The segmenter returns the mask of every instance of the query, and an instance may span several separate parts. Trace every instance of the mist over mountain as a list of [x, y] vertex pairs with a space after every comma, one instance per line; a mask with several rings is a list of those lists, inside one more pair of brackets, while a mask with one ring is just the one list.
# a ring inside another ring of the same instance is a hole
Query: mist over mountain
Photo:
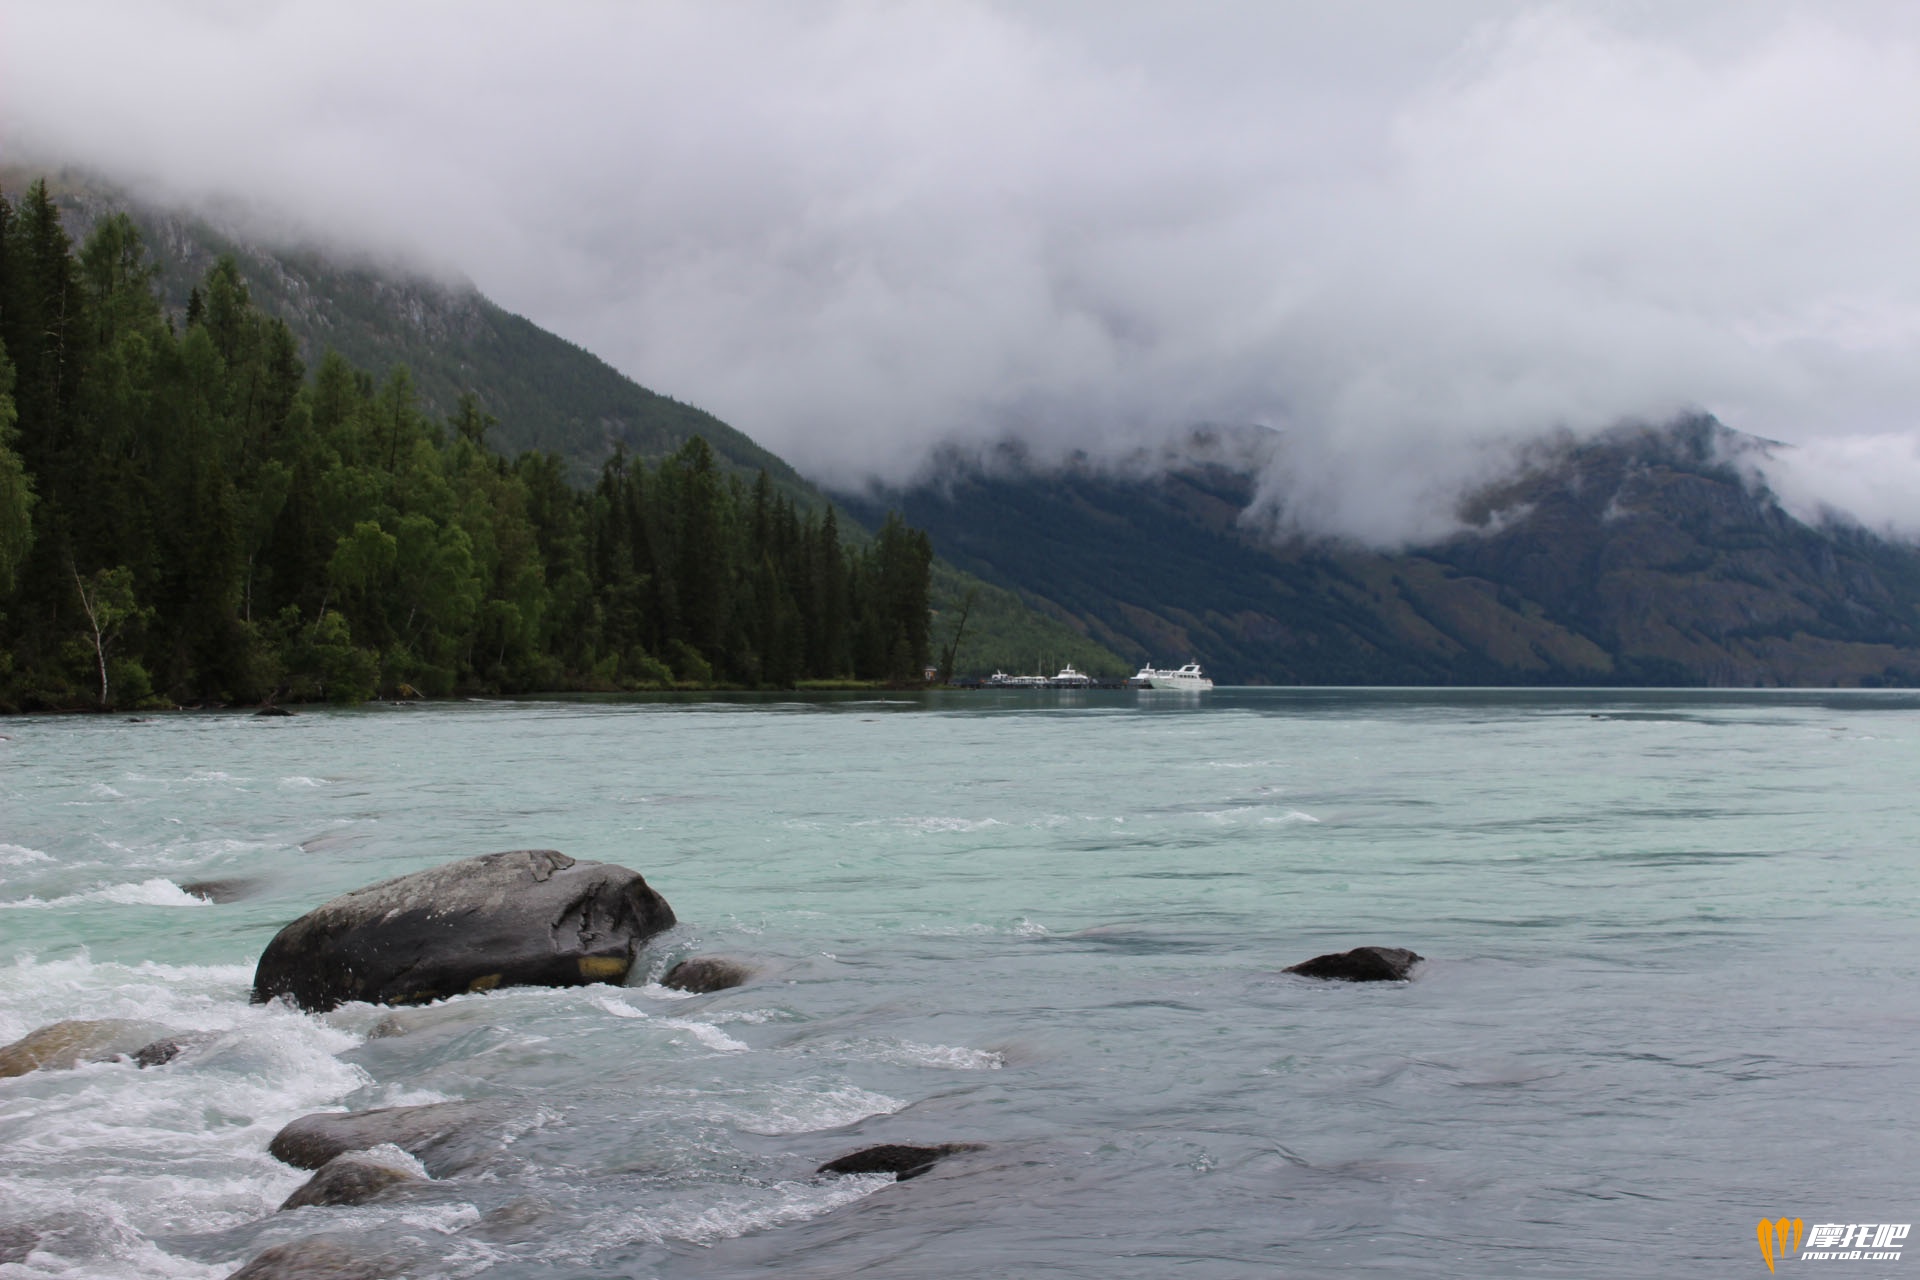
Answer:
[[1920, 682], [1920, 553], [1849, 523], [1804, 524], [1757, 477], [1769, 445], [1696, 415], [1659, 427], [1622, 428], [1587, 440], [1568, 434], [1532, 446], [1517, 470], [1475, 492], [1451, 514], [1457, 533], [1393, 553], [1300, 533], [1266, 496], [1281, 440], [1260, 428], [1208, 428], [1182, 448], [1116, 468], [1086, 459], [1036, 470], [1018, 447], [950, 459], [937, 477], [907, 488], [876, 488], [845, 501], [870, 512], [898, 506], [956, 565], [1013, 590], [1135, 662], [1201, 659], [1222, 683], [1357, 684], [1913, 685]]
[[1497, 479], [1532, 438], [1701, 412], [1779, 442], [1769, 482], [1797, 510], [1846, 509], [1868, 527], [1911, 531], [1920, 376], [1920, 182], [1920, 10], [1887, 0], [1682, 6], [1447, 0], [1413, 6], [1064, 4], [527, 6], [509, 3], [182, 5], [75, 0], [9, 7], [0, 58], [0, 150], [72, 160], [266, 227], [472, 279], [490, 298], [740, 429], [810, 476], [844, 486], [909, 480], [936, 450], [1020, 439], [1035, 456], [1125, 457], [1197, 422], [1258, 423], [1283, 432], [1287, 460], [1259, 488], [1300, 530], [1393, 548], [1447, 536], [1460, 495]]
[[[330, 350], [371, 372], [405, 365], [425, 410], [437, 418], [452, 415], [462, 394], [475, 394], [482, 409], [496, 419], [493, 444], [508, 455], [534, 448], [566, 457], [575, 482], [588, 482], [617, 447], [654, 461], [671, 453], [697, 433], [709, 442], [724, 465], [747, 478], [764, 469], [781, 489], [808, 502], [819, 497], [787, 463], [713, 415], [640, 386], [595, 356], [499, 306], [464, 279], [423, 274], [401, 263], [253, 236], [244, 221], [236, 224], [191, 209], [140, 199], [108, 177], [70, 170], [56, 173], [50, 185], [67, 229], [77, 242], [115, 212], [131, 213], [145, 233], [161, 300], [176, 317], [184, 316], [193, 290], [223, 254], [236, 258], [259, 305], [288, 324], [310, 369]], [[22, 193], [40, 173], [15, 166], [0, 166], [0, 190]]]

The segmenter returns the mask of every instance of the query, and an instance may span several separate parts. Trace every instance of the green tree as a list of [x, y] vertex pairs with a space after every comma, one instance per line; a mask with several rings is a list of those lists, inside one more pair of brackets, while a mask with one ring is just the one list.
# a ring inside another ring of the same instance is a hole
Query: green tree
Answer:
[[19, 455], [12, 448], [15, 432], [16, 413], [11, 395], [13, 371], [4, 349], [0, 344], [0, 598], [11, 592], [33, 542], [32, 510], [35, 500], [32, 482]]
[[105, 710], [111, 706], [109, 676], [109, 658], [127, 625], [142, 622], [151, 612], [140, 607], [135, 597], [132, 572], [122, 565], [109, 569], [100, 570], [84, 578], [73, 568], [72, 578], [86, 623], [86, 640], [97, 663], [99, 708]]
[[658, 462], [617, 450], [590, 493], [575, 489], [561, 457], [530, 452], [509, 463], [487, 447], [496, 423], [469, 394], [443, 423], [427, 419], [404, 366], [378, 380], [329, 352], [308, 379], [289, 329], [258, 311], [237, 260], [223, 257], [194, 288], [179, 331], [161, 310], [154, 268], [133, 222], [118, 214], [101, 219], [76, 254], [43, 182], [16, 207], [0, 196], [0, 708], [115, 704], [144, 699], [155, 685], [175, 701], [370, 696], [384, 679], [418, 681], [434, 691], [716, 683], [785, 686], [805, 676], [863, 674], [901, 680], [927, 650], [924, 541], [893, 521], [869, 547], [848, 551], [831, 509], [801, 515], [763, 471], [749, 486], [724, 472], [707, 441], [695, 435]]

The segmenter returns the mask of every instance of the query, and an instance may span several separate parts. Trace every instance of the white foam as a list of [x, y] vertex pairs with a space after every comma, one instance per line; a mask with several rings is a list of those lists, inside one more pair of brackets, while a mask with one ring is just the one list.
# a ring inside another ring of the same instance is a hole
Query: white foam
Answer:
[[557, 1262], [572, 1263], [584, 1270], [608, 1251], [639, 1243], [658, 1244], [674, 1240], [703, 1245], [816, 1218], [886, 1188], [896, 1180], [889, 1174], [866, 1174], [815, 1181], [782, 1181], [759, 1186], [736, 1187], [716, 1196], [712, 1186], [699, 1188], [680, 1199], [651, 1199], [643, 1207], [623, 1208], [588, 1219], [543, 1245], [542, 1258], [550, 1265]]
[[764, 1099], [756, 1110], [721, 1105], [719, 1117], [743, 1131], [768, 1136], [782, 1136], [840, 1128], [874, 1116], [892, 1114], [906, 1105], [903, 1101], [850, 1085], [824, 1090], [789, 1085], [775, 1086], [771, 1097]]
[[1024, 916], [1009, 925], [996, 925], [978, 921], [960, 924], [922, 925], [911, 927], [908, 932], [919, 937], [971, 937], [1005, 935], [1026, 938], [1050, 936], [1050, 929]]
[[763, 1189], [757, 1197], [736, 1196], [700, 1205], [671, 1205], [636, 1214], [627, 1220], [628, 1239], [659, 1243], [672, 1238], [702, 1245], [809, 1219], [857, 1201], [893, 1183], [892, 1175], [868, 1174], [833, 1179], [825, 1183], [779, 1182]]
[[39, 850], [12, 844], [0, 843], [0, 866], [22, 866], [38, 862], [53, 862], [51, 855]]
[[720, 1052], [741, 1052], [750, 1050], [749, 1045], [728, 1035], [710, 1024], [686, 1019], [667, 1018], [660, 1020], [661, 1025], [686, 1031], [702, 1045]]
[[997, 1070], [1005, 1065], [1004, 1055], [994, 1051], [966, 1047], [877, 1039], [822, 1042], [811, 1047], [810, 1052], [827, 1051], [839, 1056], [902, 1066], [952, 1070]]
[[[686, 1032], [705, 1047], [721, 1052], [742, 1052], [750, 1050], [751, 1046], [727, 1034], [711, 1024], [697, 1020], [668, 1017], [655, 1019], [649, 1014], [611, 995], [600, 995], [594, 1002], [598, 1007], [619, 1018], [634, 1020], [649, 1020], [664, 1028]], [[675, 992], [670, 994], [678, 995], [687, 994]]]
[[0, 902], [0, 909], [44, 909], [103, 902], [124, 905], [178, 908], [205, 908], [213, 905], [207, 900], [188, 894], [172, 881], [162, 878], [154, 878], [142, 882], [116, 884], [46, 900], [35, 897]]
[[383, 1143], [357, 1152], [356, 1158], [364, 1162], [408, 1176], [421, 1179], [430, 1179], [431, 1175], [417, 1157], [392, 1143]]
[[280, 778], [279, 784], [282, 788], [289, 789], [317, 788], [329, 785], [327, 780], [299, 775]]
[[159, 1024], [196, 1041], [170, 1063], [148, 1070], [120, 1060], [0, 1080], [0, 1201], [11, 1220], [48, 1221], [69, 1213], [104, 1222], [112, 1229], [74, 1237], [30, 1258], [24, 1275], [202, 1277], [229, 1272], [164, 1256], [143, 1237], [222, 1230], [266, 1216], [306, 1177], [269, 1157], [266, 1144], [281, 1126], [300, 1114], [337, 1106], [373, 1082], [365, 1071], [336, 1057], [359, 1039], [281, 1004], [249, 1005], [250, 967], [96, 963], [81, 953], [45, 962], [26, 956], [0, 968], [0, 1040], [14, 1040], [33, 1028], [64, 1019], [126, 1019]]
[[469, 1202], [445, 1205], [412, 1207], [397, 1214], [398, 1221], [408, 1226], [448, 1235], [479, 1222], [481, 1215], [479, 1210]]
[[1257, 815], [1257, 821], [1264, 825], [1285, 825], [1299, 823], [1320, 823], [1319, 819], [1303, 811], [1291, 809], [1279, 814], [1270, 813], [1268, 805], [1242, 805], [1213, 810], [1196, 811], [1195, 816], [1211, 824], [1225, 826], [1235, 826]]
[[127, 1223], [118, 1206], [108, 1198], [75, 1196], [53, 1203], [32, 1198], [22, 1201], [5, 1179], [0, 1179], [0, 1194], [11, 1209], [33, 1208], [31, 1221], [44, 1232], [24, 1260], [0, 1268], [0, 1275], [25, 1280], [214, 1280], [231, 1273], [231, 1266], [198, 1263], [164, 1252]]
[[750, 1010], [715, 1010], [707, 1015], [714, 1024], [739, 1023], [753, 1025], [796, 1020], [798, 1015], [788, 1010], [776, 1009], [754, 1009]]
[[925, 816], [865, 820], [853, 823], [854, 827], [879, 826], [892, 826], [929, 834], [962, 833], [978, 831], [1005, 825], [1001, 820], [993, 818], [971, 819], [955, 816]]
[[[603, 994], [597, 997], [594, 1003], [600, 1008], [617, 1017], [628, 1019], [642, 1020], [649, 1019], [651, 1015], [642, 1010], [638, 1009], [611, 995]], [[688, 995], [692, 993], [670, 992], [674, 995]], [[661, 988], [662, 992], [668, 992], [667, 988]], [[646, 990], [651, 994], [651, 987]]]

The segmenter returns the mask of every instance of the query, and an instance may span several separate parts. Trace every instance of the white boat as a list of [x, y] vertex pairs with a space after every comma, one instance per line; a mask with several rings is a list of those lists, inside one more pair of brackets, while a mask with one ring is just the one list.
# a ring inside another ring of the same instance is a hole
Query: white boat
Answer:
[[1211, 690], [1214, 686], [1213, 681], [1204, 674], [1197, 662], [1190, 662], [1176, 669], [1155, 669], [1148, 662], [1129, 682], [1139, 688], [1197, 691]]
[[1052, 678], [1037, 674], [1031, 675], [1009, 675], [998, 669], [983, 682], [990, 687], [1024, 689], [1053, 688], [1086, 689], [1092, 685], [1092, 677], [1078, 671], [1070, 663]]

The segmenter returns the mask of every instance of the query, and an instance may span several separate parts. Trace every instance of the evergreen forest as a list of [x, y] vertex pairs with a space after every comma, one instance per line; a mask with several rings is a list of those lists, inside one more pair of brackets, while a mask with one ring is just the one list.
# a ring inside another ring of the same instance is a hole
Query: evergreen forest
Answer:
[[725, 470], [701, 437], [653, 462], [616, 451], [589, 490], [572, 485], [565, 460], [541, 451], [506, 459], [487, 446], [496, 423], [470, 395], [442, 420], [427, 415], [403, 366], [377, 377], [330, 352], [309, 375], [286, 325], [258, 311], [233, 260], [221, 259], [193, 292], [182, 316], [165, 311], [139, 230], [124, 213], [99, 221], [76, 251], [42, 182], [13, 203], [0, 193], [0, 709], [117, 708], [504, 692], [734, 686], [783, 688], [807, 681], [918, 683], [929, 657], [930, 541], [890, 513], [872, 537], [843, 538], [831, 505], [802, 510], [762, 473], [750, 484]]

